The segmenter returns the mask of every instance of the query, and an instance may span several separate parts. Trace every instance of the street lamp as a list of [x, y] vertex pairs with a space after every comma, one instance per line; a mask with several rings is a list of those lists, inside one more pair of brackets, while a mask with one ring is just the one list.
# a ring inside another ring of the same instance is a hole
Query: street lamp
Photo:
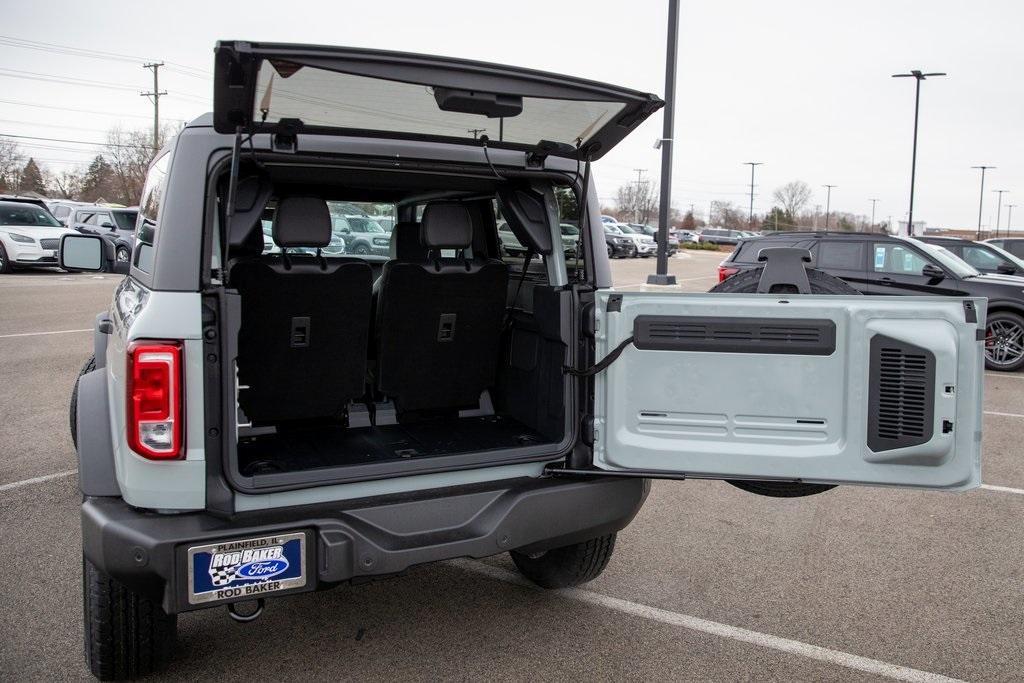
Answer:
[[750, 204], [748, 223], [752, 228], [753, 225], [753, 218], [754, 186], [754, 175], [756, 166], [763, 165], [763, 162], [744, 162], [744, 165], [751, 165]]
[[648, 276], [647, 283], [659, 285], [676, 285], [676, 277], [668, 273], [668, 257], [667, 253], [671, 199], [671, 183], [674, 118], [677, 56], [678, 52], [678, 20], [679, 0], [668, 0], [668, 22], [666, 48], [665, 97], [665, 105], [663, 113], [663, 132], [661, 140], [661, 180], [659, 214], [659, 229], [656, 272]]
[[1018, 205], [1010, 204], [1008, 206], [1008, 218], [1006, 226], [1006, 236], [1009, 237], [1010, 235], [1011, 224], [1012, 214], [1012, 209]]
[[981, 226], [982, 228], [982, 220], [985, 174], [988, 169], [994, 169], [997, 167], [991, 166], [981, 165], [971, 167], [972, 169], [981, 169], [981, 185], [979, 202], [978, 223], [976, 239], [980, 240], [982, 237]]
[[999, 228], [1001, 221], [1001, 204], [1002, 194], [1009, 192], [1005, 190], [993, 190], [993, 192], [998, 193], [997, 215], [997, 219], [995, 225], [996, 228], [995, 235], [997, 238], [999, 234]]
[[910, 199], [908, 219], [908, 236], [913, 236], [913, 217], [914, 195], [916, 168], [916, 157], [918, 130], [919, 102], [921, 81], [929, 77], [946, 76], [945, 72], [923, 73], [919, 70], [913, 70], [909, 73], [905, 74], [895, 74], [891, 76], [895, 78], [902, 77], [914, 77], [916, 82], [915, 97], [914, 124], [911, 179], [910, 192]]
[[822, 186], [827, 188], [827, 199], [826, 208], [825, 227], [826, 232], [829, 227], [830, 201], [831, 191], [833, 188], [838, 186], [832, 185], [826, 185], [828, 184]]

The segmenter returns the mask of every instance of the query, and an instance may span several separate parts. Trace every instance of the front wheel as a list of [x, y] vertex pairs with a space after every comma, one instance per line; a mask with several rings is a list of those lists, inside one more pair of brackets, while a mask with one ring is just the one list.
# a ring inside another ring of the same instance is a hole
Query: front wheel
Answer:
[[564, 546], [533, 554], [511, 551], [510, 556], [521, 573], [532, 582], [544, 588], [555, 589], [577, 586], [592, 580], [602, 573], [610, 559], [615, 547], [616, 534], [613, 533], [580, 543]]
[[0, 244], [0, 274], [8, 274], [12, 272], [13, 268], [3, 244]]
[[364, 244], [359, 244], [354, 248], [354, 253], [358, 255], [367, 255], [370, 253], [370, 249], [368, 245]]
[[164, 667], [172, 656], [176, 638], [177, 617], [164, 612], [159, 603], [132, 591], [100, 570], [83, 556], [84, 645], [86, 662], [92, 674], [100, 680], [120, 680], [133, 679], [150, 674]]
[[999, 311], [989, 315], [986, 322], [985, 355], [985, 365], [987, 369], [999, 371], [1015, 371], [1024, 366], [1024, 318], [1017, 314], [1006, 311]]

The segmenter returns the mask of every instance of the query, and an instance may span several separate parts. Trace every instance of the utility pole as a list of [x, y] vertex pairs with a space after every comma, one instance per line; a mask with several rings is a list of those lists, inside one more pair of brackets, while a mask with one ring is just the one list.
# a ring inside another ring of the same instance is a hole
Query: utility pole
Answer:
[[976, 237], [977, 241], [982, 239], [982, 218], [983, 208], [984, 188], [985, 174], [987, 170], [997, 168], [992, 166], [979, 165], [981, 166], [973, 166], [972, 169], [981, 169], [981, 185], [979, 202], [978, 223]]
[[827, 201], [826, 206], [825, 227], [826, 232], [829, 228], [830, 210], [830, 202], [831, 190], [838, 186], [825, 184], [823, 187], [827, 188]]
[[993, 190], [993, 192], [998, 193], [997, 216], [995, 224], [995, 236], [998, 237], [999, 233], [999, 229], [1001, 221], [1001, 204], [1002, 194], [1009, 192], [1005, 190]]
[[875, 220], [875, 215], [876, 203], [880, 200], [876, 198], [872, 198], [868, 201], [872, 202], [871, 226], [871, 232], [874, 232]]
[[486, 132], [487, 128], [475, 128], [473, 129], [467, 129], [467, 133], [468, 132], [474, 135], [474, 139], [478, 139], [480, 134]]
[[164, 62], [144, 64], [142, 68], [151, 69], [153, 73], [153, 91], [140, 93], [140, 96], [144, 96], [152, 98], [154, 109], [153, 140], [152, 145], [155, 153], [159, 147], [159, 133], [160, 129], [159, 118], [159, 98], [164, 95], [168, 95], [166, 91], [160, 91], [158, 81], [158, 71], [164, 64]]
[[641, 188], [643, 184], [642, 175], [646, 173], [646, 169], [634, 168], [633, 170], [638, 173], [638, 178], [636, 182], [637, 187], [634, 196], [634, 223], [640, 223], [640, 208]]
[[912, 166], [911, 174], [910, 203], [908, 217], [908, 236], [913, 236], [913, 216], [914, 194], [916, 167], [916, 155], [917, 145], [920, 86], [921, 82], [928, 77], [945, 76], [944, 72], [924, 73], [919, 70], [913, 70], [909, 73], [905, 74], [895, 74], [891, 77], [911, 77], [915, 78], [916, 84], [915, 99]]
[[1006, 226], [1006, 236], [1009, 238], [1010, 234], [1012, 215], [1012, 209], [1018, 205], [1010, 204], [1008, 206], [1008, 218]]
[[750, 205], [748, 221], [748, 226], [753, 227], [753, 213], [754, 191], [755, 186], [754, 181], [755, 170], [756, 166], [764, 164], [762, 162], [744, 162], [744, 165], [751, 165], [750, 198]]
[[648, 276], [647, 284], [670, 285], [676, 284], [676, 276], [668, 274], [668, 253], [669, 219], [671, 203], [671, 183], [672, 163], [676, 76], [676, 66], [678, 50], [678, 20], [679, 0], [668, 0], [668, 25], [666, 46], [665, 97], [665, 106], [663, 112], [663, 130], [660, 145], [662, 154], [660, 179], [661, 183], [660, 195], [657, 262], [656, 273]]

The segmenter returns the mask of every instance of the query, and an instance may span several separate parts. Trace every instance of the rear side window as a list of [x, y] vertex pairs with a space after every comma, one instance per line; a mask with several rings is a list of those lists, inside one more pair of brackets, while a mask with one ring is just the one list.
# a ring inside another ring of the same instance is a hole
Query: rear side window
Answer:
[[1024, 240], [1008, 240], [1003, 248], [1010, 252], [1013, 255], [1024, 258]]
[[821, 241], [818, 246], [818, 250], [816, 262], [817, 267], [827, 269], [858, 270], [864, 270], [865, 244], [860, 242], [841, 242]]
[[171, 154], [167, 153], [155, 161], [150, 169], [143, 189], [136, 235], [136, 247], [134, 253], [134, 266], [147, 273], [152, 271], [154, 242], [159, 223], [159, 216], [166, 188], [167, 178]]

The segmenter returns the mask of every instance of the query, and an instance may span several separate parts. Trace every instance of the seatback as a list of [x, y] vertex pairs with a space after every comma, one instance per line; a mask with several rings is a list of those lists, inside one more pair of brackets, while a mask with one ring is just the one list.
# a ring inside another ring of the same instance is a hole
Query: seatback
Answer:
[[[472, 223], [469, 211], [460, 203], [438, 202], [426, 206], [420, 228], [420, 244], [428, 251], [417, 258], [396, 258], [385, 264], [381, 277], [377, 322], [378, 336], [378, 389], [394, 399], [399, 413], [414, 411], [450, 410], [477, 406], [481, 392], [494, 384], [508, 281], [507, 267], [503, 262], [484, 258], [464, 258], [464, 252], [472, 242]], [[441, 250], [451, 249], [461, 255], [454, 257], [442, 257]]]
[[289, 248], [326, 246], [330, 242], [331, 224], [328, 208], [322, 199], [310, 197], [288, 197], [279, 201], [274, 217], [273, 239], [285, 252], [239, 261], [232, 266], [231, 279], [241, 295], [241, 324], [238, 347], [238, 384], [248, 387], [239, 392], [239, 405], [253, 424], [274, 424], [303, 420], [329, 420], [342, 418], [348, 403], [365, 393], [366, 355], [371, 308], [372, 272], [368, 264], [356, 258], [325, 259], [315, 256], [287, 254]]

